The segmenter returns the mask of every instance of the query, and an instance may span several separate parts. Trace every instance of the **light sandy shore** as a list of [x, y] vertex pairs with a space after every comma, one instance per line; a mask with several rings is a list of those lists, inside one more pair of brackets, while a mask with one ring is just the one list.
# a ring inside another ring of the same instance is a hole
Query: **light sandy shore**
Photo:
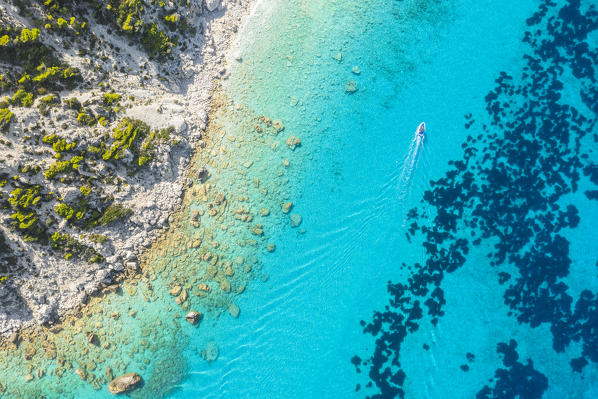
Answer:
[[[177, 73], [167, 76], [165, 80], [154, 79], [149, 83], [140, 84], [140, 78], [132, 74], [115, 74], [110, 76], [110, 85], [126, 96], [133, 95], [136, 101], [126, 109], [126, 116], [142, 120], [153, 128], [175, 126], [175, 138], [180, 142], [175, 147], [159, 149], [156, 158], [145, 172], [131, 178], [123, 189], [112, 192], [113, 198], [135, 211], [130, 219], [95, 231], [108, 237], [110, 245], [100, 248], [107, 261], [93, 265], [83, 261], [74, 262], [43, 253], [39, 247], [23, 245], [18, 250], [29, 255], [33, 263], [20, 265], [19, 276], [0, 286], [0, 335], [8, 335], [22, 327], [55, 321], [70, 310], [85, 302], [92, 293], [118, 280], [120, 276], [136, 269], [147, 248], [167, 229], [170, 217], [180, 203], [183, 191], [192, 173], [198, 173], [188, 164], [194, 150], [201, 151], [204, 145], [202, 135], [206, 128], [213, 90], [218, 80], [227, 78], [225, 56], [232, 38], [250, 9], [252, 2], [248, 0], [229, 1], [225, 0], [198, 0], [195, 24], [203, 27], [203, 33], [197, 35], [195, 46], [179, 54]], [[140, 50], [125, 43], [117, 43], [123, 50], [124, 57], [142, 57]], [[31, 119], [20, 118], [20, 129], [32, 123]], [[7, 228], [4, 233], [15, 242], [20, 242]], [[81, 133], [74, 130], [70, 134], [76, 135]], [[86, 98], [83, 91], [79, 97]]]

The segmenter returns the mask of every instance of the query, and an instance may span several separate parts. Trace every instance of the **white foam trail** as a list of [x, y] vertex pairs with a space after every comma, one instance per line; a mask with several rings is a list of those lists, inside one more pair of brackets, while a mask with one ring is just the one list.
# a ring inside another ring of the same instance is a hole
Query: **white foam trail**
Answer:
[[399, 200], [403, 200], [409, 192], [409, 189], [411, 185], [412, 177], [414, 171], [417, 166], [419, 157], [420, 149], [423, 149], [423, 141], [422, 137], [418, 136], [411, 141], [409, 148], [405, 157], [399, 178]]

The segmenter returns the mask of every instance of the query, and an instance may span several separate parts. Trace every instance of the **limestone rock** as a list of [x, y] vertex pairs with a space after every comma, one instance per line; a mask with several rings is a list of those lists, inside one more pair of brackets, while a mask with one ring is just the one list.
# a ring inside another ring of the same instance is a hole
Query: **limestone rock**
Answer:
[[203, 315], [202, 314], [201, 312], [193, 311], [194, 310], [190, 311], [186, 314], [185, 318], [190, 324], [195, 325], [201, 320]]
[[218, 347], [216, 343], [212, 341], [211, 341], [206, 344], [206, 345], [204, 349], [202, 349], [201, 354], [202, 357], [205, 361], [210, 362], [214, 361], [218, 358], [219, 352]]
[[85, 380], [87, 377], [87, 372], [82, 368], [80, 367], [76, 369], [75, 372], [81, 379], [81, 380]]
[[118, 377], [111, 381], [108, 386], [108, 390], [113, 394], [117, 394], [135, 389], [141, 381], [141, 376], [134, 372], [132, 373], [126, 374]]
[[272, 121], [272, 126], [276, 131], [277, 133], [285, 129], [284, 125], [280, 119], [276, 119]]
[[302, 223], [302, 219], [301, 215], [297, 214], [292, 214], [290, 220], [290, 224], [293, 228], [297, 227]]
[[357, 84], [355, 81], [351, 80], [352, 81], [347, 82], [345, 86], [345, 92], [349, 94], [351, 94], [355, 93], [358, 89]]
[[178, 296], [181, 292], [182, 291], [182, 287], [179, 285], [174, 285], [170, 291], [169, 290], [170, 295], [174, 296]]
[[300, 146], [301, 142], [299, 138], [298, 137], [294, 135], [290, 135], [287, 139], [286, 142], [287, 146], [292, 150], [293, 150], [297, 147]]
[[90, 331], [86, 333], [87, 342], [93, 345], [97, 345], [99, 344], [99, 340], [97, 335], [94, 333]]
[[283, 204], [282, 205], [282, 212], [286, 214], [288, 214], [290, 211], [293, 205], [293, 203], [289, 201]]
[[206, 8], [211, 12], [215, 11], [220, 5], [220, 0], [206, 0]]
[[228, 311], [233, 317], [238, 318], [240, 311], [240, 309], [238, 305], [234, 303], [230, 303], [232, 304], [228, 307]]

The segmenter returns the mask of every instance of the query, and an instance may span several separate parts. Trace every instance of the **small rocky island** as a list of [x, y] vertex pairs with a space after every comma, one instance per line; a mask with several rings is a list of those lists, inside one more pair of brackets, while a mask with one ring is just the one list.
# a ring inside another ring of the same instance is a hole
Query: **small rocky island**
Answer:
[[[40, 2], [18, 1], [0, 1], [0, 333], [6, 337], [16, 329], [28, 325], [52, 322], [128, 270], [137, 271], [140, 255], [165, 229], [188, 181], [184, 174], [192, 150], [203, 148], [202, 133], [206, 126], [213, 78], [226, 77], [226, 71], [219, 65], [227, 33], [211, 34], [211, 22], [219, 12], [220, 1], [88, 0], [49, 0]], [[236, 30], [236, 23], [230, 23], [225, 29]]]

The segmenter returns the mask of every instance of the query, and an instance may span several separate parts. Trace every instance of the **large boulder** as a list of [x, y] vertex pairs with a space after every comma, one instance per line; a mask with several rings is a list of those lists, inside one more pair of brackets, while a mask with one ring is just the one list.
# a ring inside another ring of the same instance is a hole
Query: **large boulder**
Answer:
[[206, 6], [208, 10], [208, 11], [212, 12], [216, 10], [220, 5], [220, 0], [206, 0]]
[[142, 380], [140, 375], [134, 372], [132, 373], [126, 374], [118, 377], [111, 381], [108, 386], [108, 390], [113, 394], [117, 394], [135, 389], [141, 382]]

